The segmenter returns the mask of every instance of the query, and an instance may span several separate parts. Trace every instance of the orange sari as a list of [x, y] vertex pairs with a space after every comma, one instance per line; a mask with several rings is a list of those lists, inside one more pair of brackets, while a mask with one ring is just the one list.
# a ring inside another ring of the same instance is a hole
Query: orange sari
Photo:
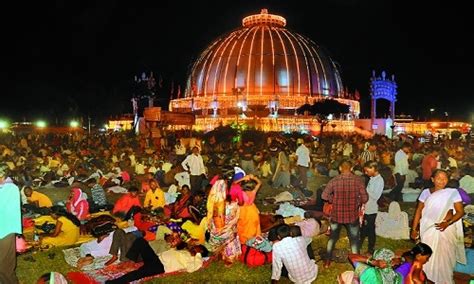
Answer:
[[248, 239], [261, 235], [260, 221], [259, 214], [260, 213], [254, 202], [257, 191], [256, 190], [252, 191], [244, 191], [244, 204], [240, 208], [240, 213], [238, 222], [237, 226], [237, 230], [240, 241], [241, 244], [245, 244]]

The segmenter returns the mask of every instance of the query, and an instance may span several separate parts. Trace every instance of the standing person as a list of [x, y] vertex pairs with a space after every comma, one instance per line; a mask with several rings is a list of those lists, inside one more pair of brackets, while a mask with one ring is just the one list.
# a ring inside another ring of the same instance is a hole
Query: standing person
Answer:
[[272, 187], [276, 189], [280, 187], [289, 188], [290, 184], [290, 178], [289, 161], [287, 156], [284, 150], [279, 147], [278, 146], [279, 151], [277, 164], [276, 169], [272, 178]]
[[422, 267], [428, 279], [436, 283], [454, 283], [453, 278], [453, 272], [456, 262], [466, 264], [466, 258], [464, 247], [462, 221], [461, 219], [464, 214], [464, 210], [461, 197], [456, 189], [452, 188], [445, 188], [448, 182], [448, 173], [442, 170], [436, 170], [433, 174], [432, 180], [434, 187], [430, 189], [425, 189], [420, 195], [412, 226], [411, 238], [415, 239], [419, 236], [422, 242], [430, 246], [433, 251], [432, 255], [428, 262]]
[[327, 200], [332, 203], [331, 220], [330, 226], [331, 230], [330, 237], [327, 246], [327, 256], [324, 267], [326, 268], [330, 266], [332, 256], [332, 252], [336, 243], [339, 238], [340, 231], [342, 226], [346, 228], [350, 241], [352, 254], [359, 254], [359, 210], [362, 204], [368, 202], [368, 197], [363, 180], [351, 172], [352, 164], [350, 161], [343, 161], [339, 168], [340, 174], [328, 182], [322, 194], [322, 199]]
[[364, 220], [361, 227], [360, 242], [361, 247], [366, 237], [368, 237], [368, 253], [373, 255], [375, 244], [376, 238], [375, 225], [375, 221], [377, 216], [378, 208], [378, 204], [377, 202], [381, 196], [384, 188], [384, 181], [382, 177], [378, 171], [378, 166], [377, 162], [369, 161], [364, 166], [364, 171], [370, 178], [366, 189], [368, 196], [368, 200], [365, 206]]
[[308, 148], [306, 146], [307, 142], [303, 140], [300, 144], [296, 151], [297, 160], [297, 164], [299, 175], [299, 183], [301, 187], [303, 190], [307, 190], [307, 172], [309, 168], [310, 160], [310, 152]]
[[242, 204], [240, 204], [240, 212], [238, 221], [237, 226], [237, 230], [238, 234], [241, 244], [245, 244], [247, 240], [252, 238], [261, 234], [259, 211], [255, 204], [255, 200], [257, 193], [260, 188], [262, 184], [260, 180], [256, 177], [252, 175], [247, 175], [242, 179], [243, 199]]
[[253, 145], [254, 144], [250, 141], [245, 141], [242, 146], [241, 150], [238, 152], [241, 152], [241, 156], [240, 158], [241, 168], [248, 174], [254, 174], [255, 172], [255, 165], [253, 160], [253, 156], [255, 151]]
[[21, 209], [20, 190], [6, 174], [1, 168], [0, 171], [0, 216], [2, 216], [0, 227], [0, 283], [19, 283], [15, 273], [16, 263], [16, 239], [15, 234], [22, 234]]
[[181, 164], [185, 171], [187, 171], [190, 173], [190, 177], [191, 191], [194, 196], [197, 193], [202, 190], [202, 186], [203, 176], [205, 176], [206, 172], [203, 161], [202, 157], [199, 152], [199, 148], [195, 145], [192, 149], [192, 154], [188, 155], [185, 159]]
[[408, 155], [412, 146], [408, 142], [404, 142], [399, 150], [395, 153], [395, 167], [394, 171], [396, 182], [395, 186], [390, 193], [391, 199], [395, 201], [402, 201], [402, 194], [401, 192], [403, 188], [405, 181], [407, 173], [408, 175], [409, 169]]
[[429, 154], [426, 155], [423, 159], [421, 164], [422, 172], [422, 176], [424, 188], [428, 188], [432, 186], [431, 177], [433, 172], [437, 169], [438, 165], [438, 158], [440, 153], [438, 148], [432, 148]]
[[360, 155], [359, 159], [360, 165], [364, 165], [368, 162], [373, 161], [377, 161], [377, 151], [376, 153], [377, 147], [374, 141], [371, 141], [369, 145], [366, 150], [363, 151]]

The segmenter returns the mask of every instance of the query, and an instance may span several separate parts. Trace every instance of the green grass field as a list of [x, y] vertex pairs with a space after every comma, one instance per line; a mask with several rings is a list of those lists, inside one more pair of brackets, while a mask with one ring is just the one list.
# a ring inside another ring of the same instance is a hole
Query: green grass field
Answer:
[[[271, 276], [271, 264], [256, 268], [249, 268], [241, 263], [236, 263], [230, 268], [225, 267], [222, 261], [216, 261], [206, 268], [195, 272], [155, 279], [147, 283], [257, 283], [269, 283]], [[33, 254], [29, 253], [18, 257], [17, 274], [21, 283], [26, 284], [35, 283], [39, 276], [47, 272], [56, 271], [65, 274], [76, 269], [66, 264], [62, 251], [63, 248], [54, 248], [46, 252], [40, 252]], [[318, 261], [319, 271], [318, 277], [315, 283], [335, 283], [337, 275], [347, 270], [351, 270], [352, 266], [348, 263], [333, 263], [329, 269], [323, 269], [322, 261]], [[385, 239], [377, 237], [376, 248], [385, 247], [398, 252], [410, 249], [414, 244], [409, 241], [402, 241]], [[269, 186], [265, 185], [259, 193], [257, 200], [257, 204], [262, 212], [267, 212], [272, 211], [273, 205], [262, 206], [262, 202], [263, 198], [276, 195], [279, 191], [272, 190]], [[68, 189], [40, 189], [39, 191], [47, 193], [55, 201], [65, 199], [68, 193]], [[327, 243], [327, 237], [323, 235], [314, 239], [312, 246], [316, 256], [320, 248], [325, 248]], [[344, 230], [342, 230], [340, 239], [336, 245], [336, 248], [349, 248], [349, 243]], [[314, 189], [328, 180], [322, 177], [314, 177], [310, 179], [310, 188]], [[411, 215], [414, 210], [414, 204], [402, 204], [402, 209]], [[47, 255], [52, 253], [56, 254], [52, 260]], [[366, 251], [366, 243], [361, 249], [362, 253]], [[282, 279], [282, 283], [290, 283], [289, 280]], [[29, 256], [32, 256], [35, 261], [32, 262]]]

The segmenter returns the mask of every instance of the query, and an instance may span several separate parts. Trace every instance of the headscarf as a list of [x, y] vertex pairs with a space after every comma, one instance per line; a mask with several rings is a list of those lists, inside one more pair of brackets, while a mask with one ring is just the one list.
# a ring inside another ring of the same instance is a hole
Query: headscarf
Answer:
[[80, 220], [83, 213], [83, 207], [79, 207], [79, 204], [83, 201], [85, 201], [87, 205], [87, 196], [85, 193], [84, 194], [80, 188], [74, 188], [72, 189], [73, 195], [72, 200], [66, 204], [66, 206], [69, 212], [76, 216], [77, 216]]
[[73, 188], [72, 191], [73, 191], [73, 195], [72, 206], [73, 208], [77, 207], [80, 202], [84, 200], [87, 201], [87, 197], [85, 193], [84, 194], [80, 188]]
[[377, 260], [381, 260], [385, 261], [387, 265], [386, 268], [382, 268], [374, 267], [376, 272], [377, 282], [373, 283], [394, 284], [398, 284], [402, 282], [402, 276], [393, 270], [391, 263], [392, 260], [395, 256], [394, 252], [388, 249], [382, 248], [377, 250], [373, 254], [373, 259]]
[[247, 175], [246, 174], [244, 170], [239, 167], [234, 167], [234, 171], [235, 173], [233, 177], [233, 181], [239, 180], [240, 179]]

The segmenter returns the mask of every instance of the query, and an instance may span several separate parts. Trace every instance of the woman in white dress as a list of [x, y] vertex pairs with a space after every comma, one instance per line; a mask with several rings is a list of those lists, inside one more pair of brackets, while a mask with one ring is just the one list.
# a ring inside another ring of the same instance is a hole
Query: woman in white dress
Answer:
[[426, 274], [428, 279], [436, 283], [454, 283], [453, 278], [453, 272], [456, 262], [466, 263], [463, 234], [462, 223], [461, 219], [464, 213], [461, 197], [456, 189], [450, 188], [445, 188], [448, 181], [448, 174], [442, 170], [436, 170], [431, 177], [435, 187], [429, 189], [425, 189], [420, 195], [412, 227], [411, 237], [414, 239], [420, 238], [422, 242], [432, 247], [433, 253], [429, 261], [425, 264], [423, 269]]

